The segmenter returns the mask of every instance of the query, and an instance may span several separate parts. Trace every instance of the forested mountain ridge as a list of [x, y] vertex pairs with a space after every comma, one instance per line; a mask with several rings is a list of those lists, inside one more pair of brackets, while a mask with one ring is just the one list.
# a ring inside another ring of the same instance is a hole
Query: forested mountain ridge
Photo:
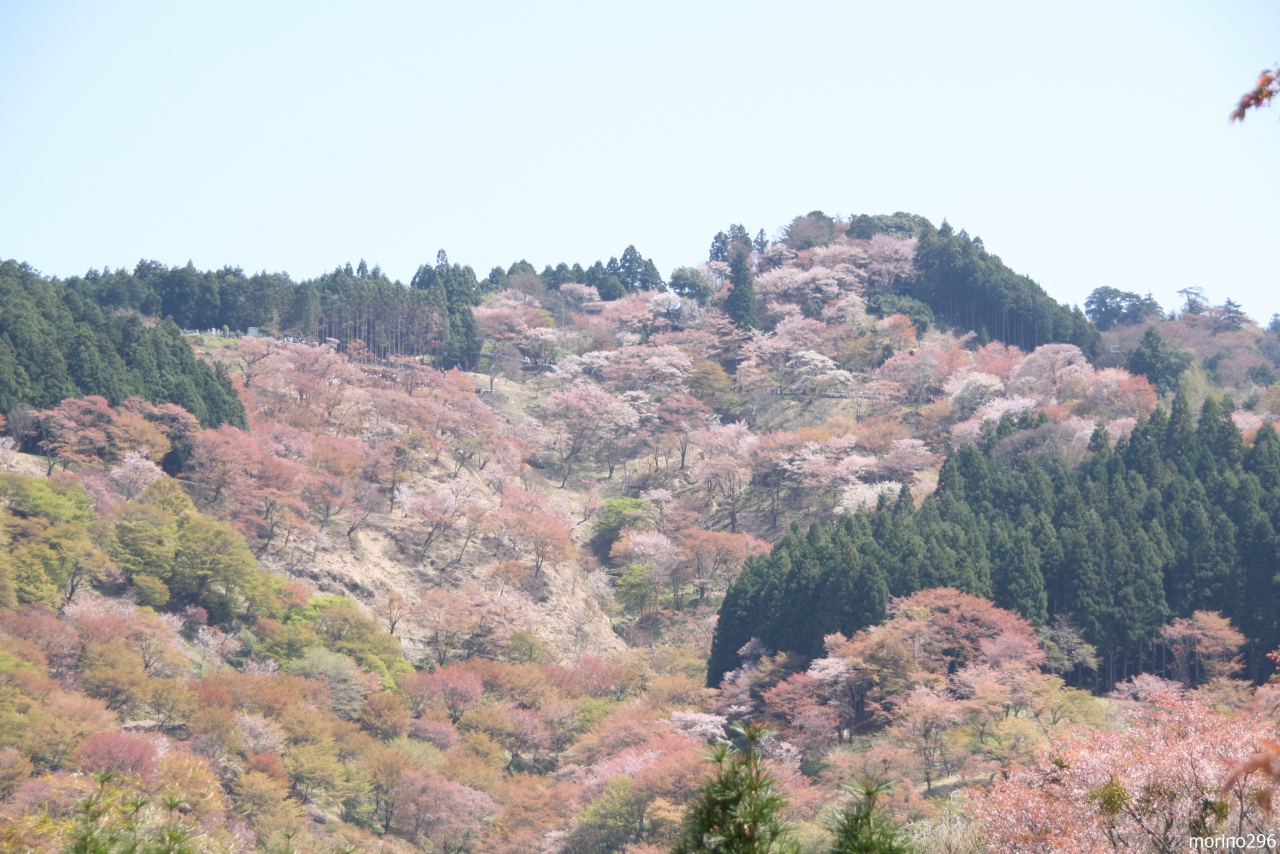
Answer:
[[[190, 265], [169, 268], [154, 261], [142, 261], [132, 270], [93, 270], [65, 281], [65, 288], [104, 309], [131, 309], [148, 316], [171, 319], [181, 328], [243, 330], [253, 326], [278, 334], [314, 339], [360, 340], [379, 356], [429, 354], [444, 366], [474, 364], [473, 336], [466, 324], [467, 308], [478, 305], [481, 295], [519, 284], [519, 276], [535, 278], [552, 291], [569, 282], [592, 286], [602, 300], [611, 301], [639, 291], [664, 290], [666, 284], [654, 265], [630, 245], [620, 256], [585, 267], [561, 262], [540, 272], [525, 260], [494, 269], [480, 280], [471, 267], [450, 263], [442, 251], [434, 265], [422, 264], [408, 286], [389, 279], [378, 266], [348, 264], [315, 278], [295, 282], [287, 273], [246, 273], [236, 267], [201, 272]], [[732, 245], [758, 249], [760, 271], [772, 268], [799, 252], [829, 243], [839, 232], [867, 240], [880, 233], [919, 241], [913, 252], [918, 272], [869, 283], [867, 295], [873, 309], [889, 315], [910, 300], [928, 308], [943, 321], [1028, 349], [1047, 342], [1073, 343], [1092, 356], [1098, 337], [1083, 315], [1055, 302], [1033, 281], [1010, 271], [977, 240], [945, 223], [939, 228], [917, 215], [857, 216], [839, 224], [817, 210], [791, 224], [784, 240], [770, 243], [762, 233], [752, 240], [740, 226], [732, 235], [721, 232], [712, 243], [711, 262], [727, 263]]]
[[[479, 344], [472, 323], [472, 311], [484, 294], [500, 290], [521, 277], [540, 278], [528, 262], [514, 262], [509, 269], [496, 268], [480, 280], [470, 266], [451, 264], [442, 250], [433, 264], [421, 264], [407, 285], [388, 278], [376, 264], [372, 269], [362, 260], [354, 269], [350, 263], [314, 278], [295, 282], [286, 272], [247, 274], [240, 268], [200, 271], [189, 265], [170, 268], [153, 261], [142, 261], [132, 270], [90, 270], [85, 276], [66, 279], [66, 289], [106, 309], [131, 309], [149, 316], [171, 319], [182, 328], [243, 332], [252, 326], [266, 333], [314, 340], [335, 339], [344, 347], [357, 340], [381, 359], [392, 355], [429, 356], [439, 367], [474, 366]], [[596, 288], [603, 300], [617, 299], [632, 291], [661, 289], [665, 286], [653, 263], [630, 246], [618, 257], [586, 267], [564, 263], [544, 269], [541, 278], [554, 287], [575, 281]]]
[[[765, 723], [755, 767], [805, 850], [834, 851], [842, 784], [894, 781], [877, 802], [875, 827], [901, 826], [920, 851], [1009, 851], [1032, 833], [1042, 851], [1073, 850], [1036, 835], [1050, 801], [1055, 833], [1079, 850], [1107, 837], [1141, 849], [1143, 825], [1096, 810], [1100, 787], [1116, 803], [1155, 784], [1171, 796], [1155, 806], [1171, 833], [1272, 821], [1250, 793], [1266, 788], [1255, 773], [1232, 802], [1214, 800], [1257, 737], [1275, 736], [1270, 695], [1246, 678], [1264, 674], [1274, 615], [1265, 587], [1274, 514], [1271, 454], [1280, 334], [1200, 298], [1169, 314], [1137, 294], [1100, 288], [1080, 312], [1058, 304], [965, 235], [906, 214], [839, 221], [812, 211], [770, 238], [736, 224], [713, 238], [707, 262], [662, 275], [633, 248], [605, 264], [496, 267], [485, 279], [441, 255], [404, 286], [363, 265], [308, 281], [154, 265], [60, 282], [37, 278], [35, 293], [152, 330], [152, 312], [200, 330], [174, 339], [235, 392], [246, 422], [210, 427], [172, 403], [104, 392], [10, 410], [0, 454], [0, 486], [0, 830], [7, 845], [46, 852], [129, 832], [181, 840], [210, 851], [336, 850], [654, 854], [697, 839], [706, 748], [743, 741], [734, 724]], [[269, 334], [243, 337], [228, 319]], [[1158, 729], [1165, 751], [1145, 749]]]
[[194, 357], [189, 344], [172, 322], [151, 323], [134, 313], [120, 314], [83, 297], [54, 280], [42, 278], [27, 266], [10, 261], [0, 264], [0, 411], [11, 414], [19, 404], [40, 408], [56, 406], [64, 398], [95, 394], [115, 405], [134, 395], [158, 404], [175, 402], [209, 428], [228, 423], [244, 427], [245, 412], [227, 376]]
[[[887, 290], [903, 294], [929, 306], [934, 316], [946, 323], [1029, 350], [1045, 343], [1062, 342], [1076, 345], [1089, 357], [1095, 357], [1100, 334], [1081, 311], [1057, 302], [1029, 277], [1012, 272], [998, 257], [989, 253], [980, 238], [970, 238], [963, 229], [957, 233], [945, 220], [937, 229], [924, 217], [900, 213], [889, 216], [855, 216], [850, 219], [848, 234], [868, 240], [876, 234], [891, 234], [918, 239], [915, 258], [918, 275], [892, 284]], [[877, 294], [873, 288], [868, 298], [873, 301]]]

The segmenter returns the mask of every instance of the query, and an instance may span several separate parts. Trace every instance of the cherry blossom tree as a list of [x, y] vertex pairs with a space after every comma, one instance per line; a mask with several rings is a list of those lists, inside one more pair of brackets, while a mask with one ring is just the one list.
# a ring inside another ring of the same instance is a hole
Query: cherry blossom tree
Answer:
[[1215, 676], [1227, 676], [1239, 669], [1240, 663], [1237, 653], [1245, 642], [1244, 636], [1232, 626], [1229, 620], [1217, 612], [1207, 611], [1195, 611], [1191, 618], [1176, 618], [1160, 631], [1160, 640], [1172, 654], [1174, 678], [1188, 687]]
[[750, 460], [735, 456], [722, 455], [703, 458], [695, 467], [693, 473], [694, 478], [701, 483], [706, 491], [717, 498], [727, 512], [731, 532], [738, 533], [738, 515], [751, 482], [752, 474]]
[[633, 565], [639, 565], [648, 569], [667, 586], [671, 594], [674, 607], [678, 610], [682, 608], [684, 588], [692, 578], [692, 567], [678, 548], [663, 534], [657, 531], [640, 529], [631, 529], [624, 532], [622, 537], [614, 546], [610, 556], [616, 555], [615, 559]]
[[953, 337], [931, 333], [920, 345], [908, 351], [896, 353], [875, 371], [878, 378], [897, 385], [908, 402], [923, 402], [942, 391], [945, 383], [951, 376], [967, 366], [968, 354]]
[[1084, 412], [1105, 419], [1136, 418], [1149, 414], [1155, 407], [1157, 399], [1156, 390], [1145, 376], [1132, 374], [1121, 368], [1110, 368], [1096, 372], [1090, 379], [1081, 407]]
[[400, 778], [394, 797], [395, 807], [390, 825], [395, 833], [416, 844], [424, 844], [443, 854], [457, 854], [471, 850], [481, 833], [484, 821], [497, 811], [497, 806], [487, 794], [453, 782], [435, 771], [407, 771]]
[[875, 286], [892, 288], [913, 278], [916, 272], [914, 262], [918, 241], [916, 237], [906, 238], [886, 233], [879, 233], [872, 236], [866, 245], [868, 282]]
[[1171, 851], [1184, 849], [1188, 838], [1276, 831], [1273, 819], [1257, 796], [1268, 781], [1260, 768], [1246, 763], [1252, 749], [1276, 737], [1275, 725], [1261, 713], [1248, 709], [1229, 718], [1198, 697], [1159, 691], [1143, 701], [1124, 701], [1122, 713], [1127, 727], [1091, 730], [1075, 741], [1048, 743], [1040, 748], [1033, 765], [998, 782], [977, 815], [993, 850], [1022, 854], [1086, 851]]
[[896, 351], [906, 350], [916, 345], [917, 337], [917, 330], [910, 318], [902, 314], [893, 314], [881, 319], [876, 326], [876, 331], [885, 337], [891, 347]]
[[449, 533], [466, 515], [469, 507], [482, 507], [484, 502], [473, 485], [469, 481], [454, 479], [427, 494], [409, 493], [402, 501], [402, 506], [407, 516], [420, 523], [418, 530], [422, 538], [418, 548], [418, 561], [423, 560], [432, 544]]
[[557, 565], [569, 559], [573, 553], [573, 543], [568, 529], [560, 517], [552, 513], [535, 510], [521, 511], [517, 510], [508, 514], [516, 538], [532, 557], [534, 580], [538, 579], [544, 567], [548, 565]]
[[661, 394], [679, 389], [692, 368], [692, 360], [680, 348], [670, 345], [623, 346], [615, 350], [597, 351], [585, 354], [580, 359], [583, 373], [602, 382], [610, 389], [617, 392], [640, 390]]
[[464, 713], [478, 702], [483, 693], [484, 685], [479, 675], [461, 666], [450, 666], [431, 671], [419, 671], [405, 678], [404, 691], [417, 712], [427, 708], [438, 708], [444, 710], [455, 725]]
[[1009, 391], [1015, 394], [1034, 396], [1051, 403], [1082, 398], [1094, 370], [1081, 350], [1073, 344], [1046, 344], [1037, 348], [1012, 370], [1009, 380]]
[[696, 528], [687, 528], [678, 533], [678, 542], [683, 552], [692, 564], [693, 582], [700, 600], [704, 600], [710, 591], [727, 588], [747, 558], [768, 550], [768, 544], [752, 535], [712, 531]]
[[638, 423], [638, 416], [633, 409], [594, 384], [581, 384], [552, 395], [548, 409], [548, 421], [557, 431], [555, 442], [552, 448], [557, 457], [562, 472], [561, 489], [565, 486], [575, 465], [585, 456], [597, 450], [610, 436], [624, 434], [627, 429], [633, 429]]
[[65, 468], [70, 465], [96, 463], [106, 458], [110, 447], [109, 429], [114, 425], [116, 415], [104, 397], [88, 396], [83, 398], [68, 398], [56, 407], [37, 413], [36, 418], [41, 439], [40, 446], [48, 458], [47, 475], [52, 473], [55, 466], [60, 464]]
[[950, 378], [944, 386], [944, 390], [955, 413], [961, 419], [967, 418], [974, 414], [976, 410], [998, 398], [1004, 393], [1005, 381], [995, 374], [975, 371], [960, 373]]
[[126, 500], [133, 499], [151, 483], [165, 476], [163, 470], [148, 458], [139, 450], [132, 450], [126, 454], [121, 463], [109, 472], [110, 479], [120, 490]]

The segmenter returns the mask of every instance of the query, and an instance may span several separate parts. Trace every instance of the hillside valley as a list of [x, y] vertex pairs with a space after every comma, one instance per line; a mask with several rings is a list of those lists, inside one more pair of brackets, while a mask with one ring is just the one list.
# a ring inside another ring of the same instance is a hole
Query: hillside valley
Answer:
[[[664, 275], [632, 245], [607, 261], [496, 266], [484, 277], [441, 252], [405, 285], [362, 261], [312, 279], [143, 263], [59, 280], [13, 260], [0, 264], [0, 831], [5, 851], [126, 850], [126, 839], [168, 840], [166, 851], [625, 852], [696, 851], [717, 780], [760, 775], [781, 835], [805, 851], [1172, 851], [1191, 834], [1274, 832], [1280, 608], [1280, 318], [1263, 324], [1193, 288], [1173, 307], [1139, 293], [1099, 286], [1082, 307], [1065, 306], [962, 230], [904, 213], [834, 218], [814, 210], [767, 235], [736, 224], [713, 236], [706, 260]], [[838, 848], [859, 832], [897, 841], [895, 848]]]

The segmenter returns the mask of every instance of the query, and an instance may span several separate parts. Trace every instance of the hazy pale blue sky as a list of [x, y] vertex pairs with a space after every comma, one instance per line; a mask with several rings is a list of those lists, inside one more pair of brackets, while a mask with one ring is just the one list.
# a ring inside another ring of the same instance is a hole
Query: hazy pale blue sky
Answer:
[[1275, 213], [1280, 197], [1280, 106], [1229, 126], [1227, 113], [1261, 68], [1280, 59], [1280, 3], [1200, 3], [477, 3], [138, 3], [0, 2], [0, 256], [26, 260], [47, 274], [66, 276], [104, 265], [132, 267], [139, 259], [275, 270], [303, 278], [362, 257], [405, 281], [440, 248], [479, 271], [523, 257], [536, 264], [604, 259], [633, 243], [663, 270], [704, 260], [711, 235], [734, 221], [769, 231], [814, 208], [840, 214], [911, 211], [964, 228], [1059, 299], [1078, 303], [1098, 284], [1151, 292], [1168, 307], [1177, 289], [1198, 284], [1215, 302], [1231, 296], [1261, 320], [1280, 310]]

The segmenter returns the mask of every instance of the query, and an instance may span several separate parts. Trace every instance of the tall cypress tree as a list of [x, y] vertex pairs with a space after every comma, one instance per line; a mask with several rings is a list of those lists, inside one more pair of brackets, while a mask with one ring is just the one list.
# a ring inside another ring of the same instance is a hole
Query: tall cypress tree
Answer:
[[758, 329], [760, 325], [757, 310], [750, 251], [739, 244], [734, 244], [730, 252], [730, 273], [731, 289], [725, 303], [725, 312], [738, 327], [745, 329]]
[[1098, 646], [1110, 642], [1112, 600], [1104, 550], [1105, 527], [1096, 511], [1080, 503], [1065, 512], [1058, 529], [1064, 552], [1063, 611], [1072, 615], [1087, 637]]
[[998, 606], [1021, 614], [1034, 625], [1045, 625], [1048, 619], [1047, 596], [1040, 568], [1040, 556], [1027, 529], [1010, 530], [1007, 524], [1002, 521], [993, 526], [992, 543], [994, 601]]
[[1280, 438], [1271, 422], [1266, 422], [1259, 428], [1252, 446], [1244, 459], [1244, 470], [1258, 477], [1262, 490], [1271, 491], [1280, 486]]
[[1113, 642], [1122, 647], [1132, 647], [1149, 641], [1168, 618], [1168, 608], [1164, 591], [1161, 556], [1143, 528], [1127, 483], [1117, 476], [1112, 487], [1110, 515], [1106, 522], [1105, 547], [1108, 573], [1112, 580], [1113, 625]]

